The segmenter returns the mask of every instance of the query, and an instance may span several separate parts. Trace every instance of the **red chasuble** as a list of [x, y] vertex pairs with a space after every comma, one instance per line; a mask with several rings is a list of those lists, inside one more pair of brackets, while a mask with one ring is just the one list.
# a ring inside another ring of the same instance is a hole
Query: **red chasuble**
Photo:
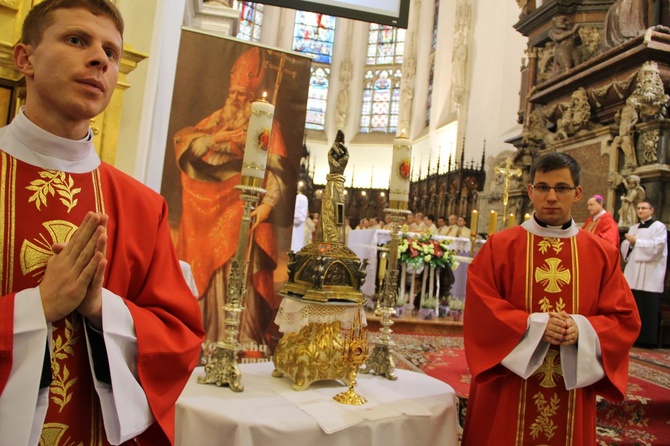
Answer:
[[609, 242], [618, 249], [620, 245], [620, 238], [618, 226], [612, 215], [608, 211], [595, 220], [593, 220], [593, 217], [588, 217], [583, 226], [584, 229], [600, 237]]
[[[88, 211], [100, 211], [109, 214], [107, 255], [108, 263], [104, 287], [124, 299], [135, 323], [138, 349], [137, 367], [140, 382], [147, 396], [151, 410], [157, 422], [138, 438], [139, 444], [170, 445], [174, 434], [174, 404], [196, 364], [203, 335], [199, 308], [183, 278], [170, 238], [165, 200], [130, 177], [104, 163], [95, 172], [72, 174], [35, 167], [0, 152], [0, 172], [3, 186], [0, 204], [2, 211], [2, 267], [0, 307], [0, 391], [5, 387], [12, 366], [13, 310], [15, 292], [39, 285], [54, 242], [68, 242]], [[66, 444], [107, 445], [97, 395], [93, 388], [82, 318], [75, 312], [53, 323], [52, 376], [47, 414], [41, 444], [57, 446]]]
[[[520, 226], [492, 235], [469, 266], [464, 326], [465, 352], [472, 376], [463, 441], [463, 445], [474, 446], [497, 445], [595, 445], [595, 398], [597, 393], [613, 400], [621, 400], [625, 394], [628, 368], [628, 352], [637, 335], [639, 324], [635, 303], [619, 267], [619, 255], [616, 249], [585, 231], [579, 231], [576, 236], [568, 238], [547, 238], [534, 235]], [[570, 314], [580, 314], [586, 317], [596, 332], [602, 349], [602, 361], [606, 376], [594, 385], [570, 391], [565, 389], [559, 349], [552, 346], [537, 371], [525, 380], [501, 365], [501, 361], [516, 347], [526, 330], [529, 313], [564, 311]]]

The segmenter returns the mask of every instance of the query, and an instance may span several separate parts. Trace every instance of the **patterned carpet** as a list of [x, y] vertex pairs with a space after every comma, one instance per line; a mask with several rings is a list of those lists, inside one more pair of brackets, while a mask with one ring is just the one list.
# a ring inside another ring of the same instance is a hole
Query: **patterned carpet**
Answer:
[[[649, 350], [634, 348], [630, 355], [629, 381], [626, 399], [620, 403], [612, 403], [599, 397], [597, 405], [597, 437], [599, 446], [613, 446], [670, 445], [670, 350], [666, 349]], [[463, 350], [463, 337], [399, 334], [393, 333], [395, 344], [394, 358], [397, 368], [419, 371], [446, 382], [453, 387], [459, 399], [461, 422], [464, 418], [470, 381], [470, 377]]]

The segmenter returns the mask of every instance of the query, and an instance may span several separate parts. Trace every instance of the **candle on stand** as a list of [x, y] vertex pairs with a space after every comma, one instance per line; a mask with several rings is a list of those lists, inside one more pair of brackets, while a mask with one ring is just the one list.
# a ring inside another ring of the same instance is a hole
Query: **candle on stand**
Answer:
[[379, 260], [378, 271], [378, 277], [379, 281], [382, 281], [385, 277], [387, 266], [386, 268], [387, 260], [387, 255], [386, 253], [382, 253]]
[[524, 216], [524, 221], [526, 221], [530, 219], [531, 215], [528, 213], [527, 212]]
[[478, 211], [476, 210], [472, 210], [471, 215], [471, 225], [470, 223], [471, 229], [471, 234], [472, 236], [476, 236], [478, 231]]
[[411, 154], [412, 146], [410, 141], [406, 138], [404, 128], [400, 135], [393, 140], [391, 175], [390, 178], [389, 202], [391, 209], [407, 209], [407, 205], [409, 197], [411, 170]]
[[273, 120], [275, 106], [265, 100], [266, 93], [264, 93], [262, 99], [258, 101], [254, 101], [251, 106], [250, 116], [244, 153], [242, 171], [242, 184], [258, 187], [262, 187], [265, 174], [268, 152], [270, 144]]
[[493, 210], [490, 211], [490, 212], [488, 228], [488, 235], [493, 234], [496, 232], [497, 224], [497, 211]]
[[507, 228], [511, 228], [515, 226], [516, 222], [516, 218], [515, 214], [511, 213], [508, 215], [507, 224]]

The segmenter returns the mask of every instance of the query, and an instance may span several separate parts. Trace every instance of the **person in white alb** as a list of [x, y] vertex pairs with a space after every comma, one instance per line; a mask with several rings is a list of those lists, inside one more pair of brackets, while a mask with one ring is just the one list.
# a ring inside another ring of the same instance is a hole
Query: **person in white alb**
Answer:
[[640, 222], [630, 228], [621, 245], [621, 251], [625, 263], [624, 274], [636, 300], [642, 324], [641, 332], [636, 342], [637, 345], [648, 346], [657, 345], [660, 311], [660, 296], [663, 292], [667, 258], [667, 229], [665, 225], [653, 218], [654, 207], [649, 199], [642, 199], [637, 204], [636, 210]]
[[296, 196], [293, 225], [291, 244], [291, 251], [297, 252], [305, 246], [305, 224], [308, 212], [308, 199], [300, 190]]

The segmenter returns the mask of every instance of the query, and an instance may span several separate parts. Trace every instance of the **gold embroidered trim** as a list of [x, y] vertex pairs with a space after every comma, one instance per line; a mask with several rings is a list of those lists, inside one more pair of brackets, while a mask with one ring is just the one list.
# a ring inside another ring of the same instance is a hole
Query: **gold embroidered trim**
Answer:
[[16, 210], [15, 201], [17, 160], [0, 151], [2, 157], [1, 160], [0, 180], [4, 188], [0, 194], [0, 230], [0, 235], [3, 248], [0, 257], [0, 270], [3, 274], [0, 278], [0, 286], [3, 295], [10, 293], [13, 289], [13, 278], [15, 251], [15, 246], [13, 242], [15, 237], [16, 219]]
[[539, 414], [530, 426], [530, 435], [533, 439], [537, 439], [543, 433], [547, 441], [548, 441], [554, 436], [557, 426], [552, 419], [556, 415], [560, 405], [560, 399], [556, 393], [553, 394], [550, 401], [546, 401], [544, 396], [542, 393], [538, 393], [532, 396]]
[[571, 277], [570, 271], [560, 264], [563, 262], [558, 258], [549, 258], [545, 260], [545, 265], [537, 268], [534, 275], [535, 281], [540, 283], [545, 286], [544, 291], [550, 293], [558, 293], [562, 291], [561, 287], [570, 283]]
[[49, 259], [53, 254], [52, 246], [57, 243], [67, 244], [77, 230], [77, 226], [72, 223], [61, 220], [55, 220], [41, 224], [47, 230], [48, 236], [39, 233], [39, 238], [35, 238], [33, 242], [26, 240], [23, 241], [20, 253], [20, 262], [22, 273], [25, 275], [36, 270], [36, 274], [43, 274]]
[[34, 201], [38, 211], [42, 205], [47, 206], [47, 196], [56, 196], [56, 192], [60, 196], [59, 200], [67, 209], [68, 213], [77, 205], [78, 199], [73, 197], [80, 192], [82, 188], [75, 188], [73, 179], [71, 175], [67, 175], [64, 171], [47, 170], [39, 172], [40, 179], [34, 180], [25, 188], [35, 193], [29, 199], [29, 203]]
[[554, 375], [563, 376], [560, 359], [557, 350], [549, 349], [542, 363], [542, 365], [532, 374], [537, 376], [541, 379], [540, 386], [546, 388], [552, 388], [556, 387], [556, 383], [554, 379]]
[[[69, 403], [72, 398], [72, 387], [77, 381], [78, 377], [70, 377], [70, 373], [66, 365], [61, 366], [60, 361], [65, 361], [68, 356], [75, 355], [72, 346], [78, 342], [79, 338], [76, 334], [81, 327], [81, 321], [76, 315], [70, 314], [64, 319], [65, 323], [65, 341], [59, 335], [53, 341], [52, 364], [52, 370], [53, 380], [50, 387], [51, 399], [54, 403], [60, 407], [59, 413]], [[52, 331], [56, 331], [56, 327], [52, 327]]]
[[85, 445], [81, 442], [77, 445], [68, 438], [64, 438], [66, 432], [69, 428], [69, 426], [59, 423], [44, 423], [42, 432], [39, 444], [39, 446], [83, 446]]
[[539, 249], [542, 254], [546, 254], [547, 250], [551, 247], [554, 250], [555, 254], [559, 254], [562, 249], [564, 242], [559, 238], [543, 238], [538, 245]]

